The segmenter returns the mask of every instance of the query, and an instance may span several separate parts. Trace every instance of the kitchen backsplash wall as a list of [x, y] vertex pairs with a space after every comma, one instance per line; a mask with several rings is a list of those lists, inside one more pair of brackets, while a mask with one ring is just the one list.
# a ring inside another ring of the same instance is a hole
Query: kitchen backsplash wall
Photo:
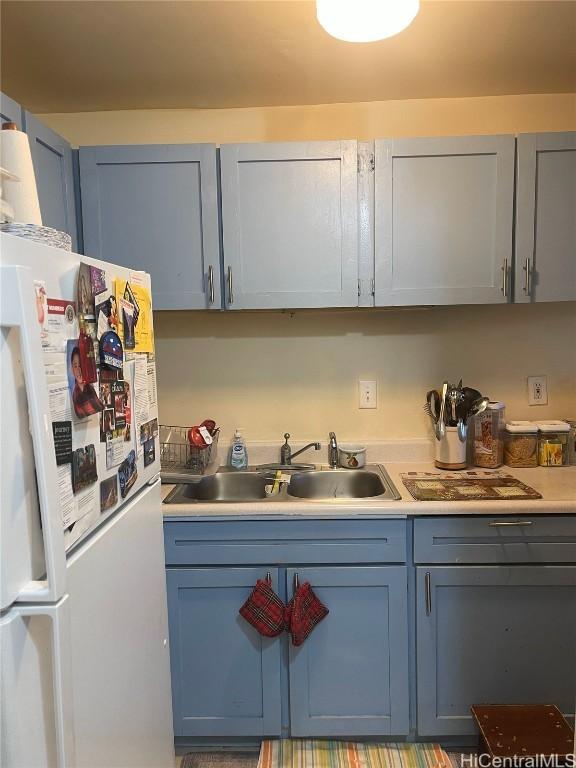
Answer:
[[[508, 418], [576, 417], [576, 308], [574, 303], [381, 310], [270, 312], [155, 312], [155, 323], [160, 416], [163, 423], [192, 424], [208, 417], [216, 419], [227, 439], [236, 427], [244, 427], [247, 440], [280, 440], [287, 430], [295, 440], [324, 440], [330, 430], [335, 430], [339, 438], [387, 439], [428, 436], [431, 432], [422, 407], [427, 389], [440, 386], [444, 377], [464, 383], [506, 403]], [[527, 375], [547, 374], [549, 402], [548, 406], [527, 406]], [[358, 410], [358, 379], [378, 381], [378, 407], [374, 410]]]

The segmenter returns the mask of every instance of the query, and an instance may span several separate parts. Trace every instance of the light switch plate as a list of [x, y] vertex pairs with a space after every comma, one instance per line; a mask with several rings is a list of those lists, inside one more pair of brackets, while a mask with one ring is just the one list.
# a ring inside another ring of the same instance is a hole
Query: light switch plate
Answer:
[[528, 382], [528, 405], [547, 405], [548, 401], [547, 386], [547, 375], [539, 375], [537, 376], [529, 376], [527, 380]]
[[359, 409], [377, 409], [377, 381], [371, 381], [361, 380], [359, 383]]

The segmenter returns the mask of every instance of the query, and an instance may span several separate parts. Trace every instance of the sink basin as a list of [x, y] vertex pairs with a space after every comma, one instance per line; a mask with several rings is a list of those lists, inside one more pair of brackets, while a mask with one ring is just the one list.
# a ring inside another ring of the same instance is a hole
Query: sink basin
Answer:
[[288, 490], [288, 494], [293, 497], [309, 499], [358, 498], [366, 498], [384, 495], [388, 490], [379, 474], [371, 471], [357, 470], [353, 471], [347, 470], [330, 470], [293, 475]]
[[253, 472], [235, 472], [218, 473], [208, 476], [197, 482], [177, 485], [165, 499], [163, 503], [188, 503], [198, 501], [225, 501], [232, 502], [255, 501], [266, 498], [265, 486], [268, 481], [264, 475]]
[[[290, 482], [281, 483], [279, 490], [272, 495], [266, 496], [266, 485], [273, 485], [275, 472], [265, 469], [264, 465], [255, 470], [241, 471], [222, 470], [193, 482], [176, 485], [164, 500], [164, 504], [186, 504], [206, 502], [252, 502], [256, 504], [264, 501], [281, 504], [299, 499], [319, 501], [329, 503], [337, 499], [377, 499], [388, 500], [401, 498], [381, 465], [369, 465], [363, 470], [330, 469], [312, 468], [283, 474], [289, 474]], [[296, 466], [291, 466], [290, 470], [295, 470]]]

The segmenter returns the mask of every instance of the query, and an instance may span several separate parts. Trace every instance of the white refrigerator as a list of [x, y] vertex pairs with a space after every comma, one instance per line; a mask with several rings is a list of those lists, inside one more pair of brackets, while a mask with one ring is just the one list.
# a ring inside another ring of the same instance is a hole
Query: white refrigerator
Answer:
[[[116, 428], [124, 421], [124, 429], [104, 434], [100, 412], [78, 421], [72, 408], [72, 391], [66, 391], [66, 335], [75, 321], [72, 313], [64, 320], [60, 308], [74, 304], [81, 261], [98, 269], [94, 272], [113, 286], [133, 280], [150, 295], [149, 275], [0, 233], [0, 430], [1, 434], [0, 537], [0, 764], [5, 768], [174, 768], [174, 757], [160, 485], [154, 354], [124, 353], [124, 399], [115, 415]], [[70, 420], [63, 442], [53, 429], [52, 421], [65, 424]], [[91, 457], [80, 475], [74, 473], [78, 455]], [[70, 489], [74, 477], [81, 477], [81, 488]]]

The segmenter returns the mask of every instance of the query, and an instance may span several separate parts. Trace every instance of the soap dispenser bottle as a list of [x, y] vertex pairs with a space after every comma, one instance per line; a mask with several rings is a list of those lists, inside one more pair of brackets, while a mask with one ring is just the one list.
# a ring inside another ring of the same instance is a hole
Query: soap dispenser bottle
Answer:
[[236, 429], [230, 453], [230, 465], [234, 468], [239, 470], [248, 468], [248, 458], [246, 444], [240, 429]]

